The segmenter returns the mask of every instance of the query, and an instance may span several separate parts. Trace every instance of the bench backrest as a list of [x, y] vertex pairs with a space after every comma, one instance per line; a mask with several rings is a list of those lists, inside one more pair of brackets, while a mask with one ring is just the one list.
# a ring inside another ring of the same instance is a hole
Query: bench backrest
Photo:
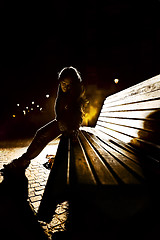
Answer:
[[150, 155], [159, 161], [160, 159], [160, 75], [154, 77], [122, 91], [107, 97], [104, 103], [99, 116], [95, 129], [96, 129], [110, 137], [123, 141], [144, 150]]

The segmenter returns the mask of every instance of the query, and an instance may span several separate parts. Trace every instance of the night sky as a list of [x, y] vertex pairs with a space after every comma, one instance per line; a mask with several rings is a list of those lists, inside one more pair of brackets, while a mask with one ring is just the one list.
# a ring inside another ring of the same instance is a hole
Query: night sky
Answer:
[[[0, 68], [1, 90], [0, 98], [1, 110], [1, 119], [3, 123], [11, 116], [18, 111], [16, 104], [19, 103], [24, 106], [31, 103], [33, 100], [45, 108], [48, 100], [49, 104], [54, 103], [58, 83], [57, 80], [57, 72], [66, 66], [74, 66], [80, 71], [89, 96], [91, 100], [102, 91], [103, 97], [159, 74], [160, 74], [160, 1], [156, 0], [146, 1], [120, 1], [116, 0], [102, 1], [60, 1], [41, 2], [27, 1], [1, 1], [0, 6], [1, 25], [0, 34]], [[115, 85], [114, 78], [119, 78], [118, 86]], [[51, 95], [50, 99], [45, 98], [46, 93]], [[52, 111], [50, 106], [47, 111]], [[49, 118], [53, 117], [51, 112]], [[90, 89], [92, 89], [92, 97]]]

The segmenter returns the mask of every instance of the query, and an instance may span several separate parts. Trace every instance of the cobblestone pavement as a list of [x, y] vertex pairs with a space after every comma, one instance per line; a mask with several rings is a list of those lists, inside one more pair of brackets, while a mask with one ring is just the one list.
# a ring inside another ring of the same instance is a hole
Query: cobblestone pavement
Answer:
[[[39, 155], [39, 156], [32, 160], [29, 166], [26, 170], [26, 176], [28, 179], [28, 199], [30, 206], [35, 214], [37, 213], [40, 204], [50, 172], [50, 170], [46, 169], [43, 165], [47, 160], [45, 155], [50, 154], [55, 155], [58, 145], [59, 140], [58, 139], [53, 141], [49, 144], [46, 147]], [[52, 239], [52, 235], [56, 232], [60, 231], [64, 231], [66, 230], [65, 225], [67, 220], [68, 210], [68, 203], [66, 200], [64, 203], [58, 204], [54, 215], [53, 216], [52, 221], [49, 223], [44, 222], [40, 221], [39, 222], [46, 235], [48, 236], [48, 239]], [[4, 148], [0, 148], [0, 169], [3, 168], [3, 164], [9, 163], [12, 160], [20, 156], [26, 151], [27, 147], [11, 147], [7, 148], [3, 147]], [[0, 176], [0, 182], [4, 181], [3, 180], [3, 176]]]

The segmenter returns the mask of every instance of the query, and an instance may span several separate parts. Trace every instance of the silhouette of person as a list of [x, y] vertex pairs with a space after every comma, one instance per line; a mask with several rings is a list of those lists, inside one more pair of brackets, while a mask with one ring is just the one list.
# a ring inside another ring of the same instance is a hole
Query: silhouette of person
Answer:
[[87, 100], [85, 96], [85, 92], [80, 74], [77, 69], [71, 66], [72, 67], [66, 67], [61, 70], [58, 74], [59, 86], [58, 85], [57, 97], [55, 103], [55, 115], [56, 115], [55, 119], [39, 129], [37, 131], [31, 143], [26, 152], [22, 156], [17, 159], [15, 159], [10, 163], [4, 166], [3, 173], [11, 172], [15, 172], [19, 171], [28, 167], [30, 163], [30, 160], [34, 158], [39, 155], [39, 154], [44, 148], [47, 144], [61, 134], [65, 134], [69, 135], [71, 134], [76, 135], [81, 124], [84, 114], [84, 110], [87, 103]]

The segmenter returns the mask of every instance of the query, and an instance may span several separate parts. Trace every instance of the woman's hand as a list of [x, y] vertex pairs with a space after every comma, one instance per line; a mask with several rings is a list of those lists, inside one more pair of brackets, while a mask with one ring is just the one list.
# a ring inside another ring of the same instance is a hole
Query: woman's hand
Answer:
[[61, 121], [58, 121], [58, 126], [60, 131], [64, 132], [67, 131], [67, 127], [65, 123]]

